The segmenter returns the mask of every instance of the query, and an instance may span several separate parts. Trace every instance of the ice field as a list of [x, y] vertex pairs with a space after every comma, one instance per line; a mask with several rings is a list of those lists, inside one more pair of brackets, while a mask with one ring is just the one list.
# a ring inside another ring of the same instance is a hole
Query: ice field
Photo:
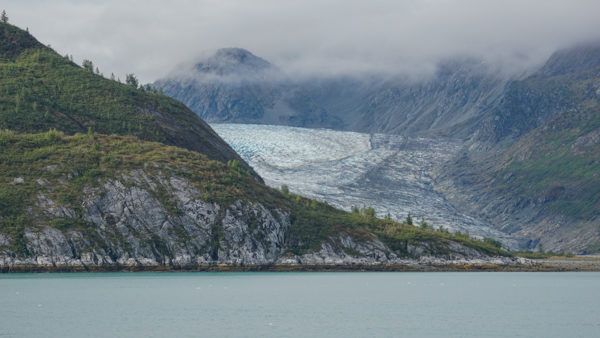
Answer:
[[262, 176], [268, 185], [278, 188], [285, 184], [292, 192], [327, 202], [348, 211], [353, 206], [372, 206], [381, 217], [388, 214], [397, 219], [404, 219], [409, 211], [417, 222], [422, 219], [435, 226], [442, 226], [454, 231], [465, 231], [473, 235], [498, 238], [510, 246], [516, 245], [512, 239], [505, 234], [491, 228], [485, 222], [464, 213], [448, 202], [441, 192], [436, 191], [432, 177], [436, 169], [455, 154], [460, 148], [460, 144], [453, 141], [421, 138], [408, 138], [397, 135], [370, 134], [329, 130], [266, 125], [228, 124], [212, 124], [213, 128]]

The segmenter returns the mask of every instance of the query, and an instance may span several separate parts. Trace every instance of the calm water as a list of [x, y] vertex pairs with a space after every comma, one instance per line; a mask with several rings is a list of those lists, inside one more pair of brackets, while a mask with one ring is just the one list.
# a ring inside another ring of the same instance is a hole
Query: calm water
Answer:
[[107, 274], [22, 274], [0, 275], [0, 337], [223, 337], [239, 336], [248, 337], [511, 337], [600, 337], [600, 273], [119, 273]]

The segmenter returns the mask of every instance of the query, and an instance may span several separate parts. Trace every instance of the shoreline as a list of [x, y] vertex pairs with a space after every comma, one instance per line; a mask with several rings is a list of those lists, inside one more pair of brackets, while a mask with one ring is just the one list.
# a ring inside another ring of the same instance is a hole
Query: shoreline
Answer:
[[559, 257], [531, 260], [527, 263], [505, 264], [482, 263], [438, 264], [321, 264], [314, 265], [302, 264], [239, 265], [235, 264], [212, 264], [179, 266], [167, 265], [134, 265], [130, 266], [118, 265], [92, 266], [63, 266], [27, 265], [5, 266], [0, 267], [0, 273], [51, 273], [68, 272], [72, 273], [83, 272], [212, 272], [600, 272], [600, 256], [578, 256], [576, 257]]

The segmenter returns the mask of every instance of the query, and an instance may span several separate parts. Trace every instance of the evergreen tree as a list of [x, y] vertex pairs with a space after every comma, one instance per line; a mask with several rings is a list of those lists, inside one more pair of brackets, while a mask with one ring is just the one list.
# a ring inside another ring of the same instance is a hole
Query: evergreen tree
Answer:
[[410, 212], [409, 212], [406, 218], [405, 223], [409, 225], [413, 225], [413, 220], [411, 215]]
[[4, 23], [8, 23], [9, 19], [5, 10], [4, 9], [0, 15], [0, 20]]
[[117, 81], [116, 80], [114, 73], [111, 73], [110, 79], [113, 81]]
[[83, 68], [91, 72], [92, 73], [94, 73], [94, 66], [92, 61], [85, 59], [82, 63]]
[[138, 88], [139, 84], [139, 82], [137, 78], [136, 78], [134, 74], [127, 74], [126, 77], [126, 84], [130, 85], [136, 88]]
[[370, 207], [364, 207], [362, 210], [362, 215], [368, 218], [372, 219], [376, 217], [376, 213], [374, 208]]
[[429, 228], [429, 224], [423, 219], [425, 218], [422, 218], [419, 224], [420, 227], [425, 229]]

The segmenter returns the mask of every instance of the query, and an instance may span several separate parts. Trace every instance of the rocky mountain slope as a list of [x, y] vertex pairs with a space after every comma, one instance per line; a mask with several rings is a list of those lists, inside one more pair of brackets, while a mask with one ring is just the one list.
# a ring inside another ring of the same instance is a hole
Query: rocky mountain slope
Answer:
[[204, 119], [210, 122], [231, 122], [277, 124], [318, 127], [335, 127], [337, 121], [327, 115], [326, 111], [314, 102], [302, 88], [289, 83], [281, 71], [270, 63], [246, 50], [237, 48], [227, 48], [219, 50], [213, 55], [188, 68], [177, 69], [170, 77], [158, 81], [153, 85], [170, 96], [184, 103]]
[[325, 204], [270, 189], [254, 179], [239, 166], [210, 160], [203, 154], [128, 137], [79, 134], [71, 137], [55, 131], [38, 134], [21, 134], [5, 131], [0, 134], [0, 266], [3, 270], [44, 269], [111, 269], [130, 267], [196, 268], [216, 264], [257, 266], [277, 264], [290, 265], [353, 265], [398, 264], [423, 257], [438, 257], [444, 259], [480, 259], [489, 262], [491, 256], [506, 255], [494, 242], [474, 240], [468, 236], [421, 228], [378, 219], [368, 214], [343, 212]]
[[5, 23], [0, 24], [0, 71], [0, 157], [0, 270], [100, 270], [129, 268], [192, 269], [222, 264], [230, 266], [297, 265], [387, 265], [437, 261], [440, 265], [458, 259], [460, 264], [470, 260], [508, 264], [516, 262], [510, 258], [492, 258], [509, 255], [495, 241], [474, 239], [464, 234], [455, 234], [376, 218], [371, 210], [345, 212], [323, 203], [267, 187], [244, 161], [207, 125], [183, 105], [158, 93], [108, 80], [96, 73], [81, 68], [38, 43], [26, 32]]
[[483, 150], [475, 147], [448, 166], [440, 178], [455, 199], [485, 217], [502, 230], [535, 238], [530, 247], [581, 252], [598, 252], [600, 246], [600, 44], [586, 45], [556, 52], [540, 70], [525, 79], [511, 83], [500, 105], [487, 116], [478, 138], [495, 146]]
[[[360, 77], [344, 76], [324, 78], [298, 79], [287, 77], [279, 69], [276, 77], [264, 77], [252, 83], [277, 83], [279, 90], [301, 93], [305, 101], [323, 111], [332, 124], [304, 124], [259, 113], [246, 118], [250, 111], [242, 99], [231, 101], [221, 95], [220, 107], [236, 101], [235, 114], [225, 119], [216, 117], [212, 97], [196, 94], [213, 83], [200, 80], [202, 72], [193, 71], [191, 76], [200, 76], [193, 87], [188, 87], [185, 95], [188, 101], [202, 102], [202, 116], [214, 121], [320, 127], [330, 127], [337, 129], [458, 140], [464, 148], [439, 174], [436, 185], [441, 193], [458, 209], [515, 236], [533, 238], [528, 247], [579, 252], [594, 252], [599, 250], [600, 227], [598, 198], [600, 189], [597, 173], [600, 157], [597, 152], [598, 80], [600, 48], [598, 43], [590, 43], [555, 52], [541, 68], [519, 76], [507, 77], [496, 71], [494, 66], [474, 59], [455, 59], [440, 63], [432, 77], [417, 80], [399, 77]], [[182, 81], [174, 76], [164, 82], [156, 83], [170, 96], [181, 97], [176, 85]], [[254, 93], [253, 99], [261, 103], [260, 93]], [[239, 62], [234, 62], [229, 71], [239, 68]], [[245, 93], [245, 85], [241, 83], [239, 93]], [[269, 104], [277, 108], [277, 98]], [[294, 110], [300, 116], [304, 115], [301, 110]], [[274, 113], [285, 110], [273, 109]]]
[[[415, 79], [399, 76], [344, 76], [297, 78], [242, 49], [225, 49], [189, 68], [179, 68], [166, 78], [158, 81], [154, 85], [168, 95], [182, 101], [203, 118], [210, 122], [225, 122], [284, 125], [307, 127], [318, 127], [357, 131], [402, 134], [437, 135], [465, 137], [472, 133], [479, 120], [481, 111], [496, 104], [508, 79], [483, 62], [470, 58], [448, 60], [440, 64], [435, 73], [429, 77]], [[226, 69], [221, 69], [223, 63], [227, 65]]]

